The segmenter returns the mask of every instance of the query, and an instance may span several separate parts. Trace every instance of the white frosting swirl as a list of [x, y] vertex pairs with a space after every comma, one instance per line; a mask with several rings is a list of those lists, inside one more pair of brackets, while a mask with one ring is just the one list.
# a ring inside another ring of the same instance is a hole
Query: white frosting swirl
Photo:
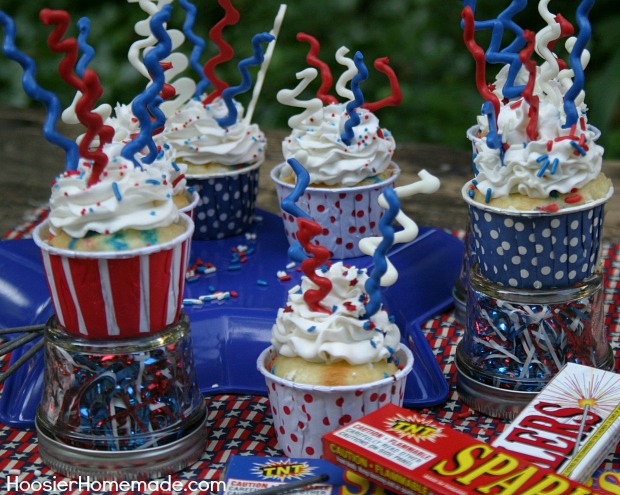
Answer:
[[[366, 109], [357, 109], [361, 123], [353, 128], [354, 138], [350, 146], [346, 145], [341, 138], [341, 133], [344, 128], [344, 124], [349, 118], [344, 104], [331, 104], [303, 119], [300, 125], [292, 129], [291, 134], [282, 142], [282, 149], [285, 161], [302, 151], [308, 154], [308, 159], [304, 164], [310, 175], [310, 183], [315, 184], [323, 183], [328, 185], [349, 187], [353, 186], [368, 178], [385, 172], [391, 162], [395, 149], [395, 142], [390, 132], [380, 127], [378, 118]], [[283, 170], [283, 177], [293, 173], [286, 166]]]
[[57, 178], [52, 187], [49, 218], [53, 233], [61, 229], [74, 238], [84, 237], [89, 231], [100, 233], [113, 233], [129, 228], [144, 230], [168, 226], [177, 220], [179, 213], [172, 200], [172, 186], [168, 175], [155, 167], [135, 168], [133, 163], [123, 158], [120, 154], [123, 147], [122, 143], [112, 143], [105, 146], [103, 151], [108, 155], [109, 161], [99, 181], [89, 187], [88, 181], [92, 171], [90, 164], [84, 160], [81, 161], [77, 172], [66, 172]]
[[[289, 295], [285, 308], [279, 309], [276, 321], [272, 329], [272, 344], [279, 354], [290, 357], [298, 356], [311, 362], [329, 362], [345, 360], [352, 364], [372, 363], [389, 357], [397, 347], [400, 341], [400, 333], [396, 324], [392, 323], [386, 311], [382, 309], [369, 319], [360, 319], [365, 313], [363, 300], [366, 295], [364, 285], [368, 277], [365, 269], [344, 266], [341, 261], [331, 265], [327, 272], [317, 271], [320, 275], [331, 280], [333, 287], [321, 304], [325, 307], [332, 308], [332, 314], [311, 311], [303, 298], [303, 293], [309, 289], [317, 289], [316, 285], [306, 277], [302, 277], [301, 291], [292, 291]], [[370, 320], [372, 328], [367, 328]]]
[[240, 103], [235, 102], [238, 113], [238, 118], [236, 123], [229, 127], [222, 128], [215, 119], [224, 117], [229, 113], [223, 99], [218, 98], [206, 106], [199, 100], [194, 98], [188, 101], [168, 119], [162, 137], [165, 141], [175, 148], [177, 160], [186, 162], [190, 164], [204, 164], [215, 163], [231, 167], [243, 164], [252, 164], [265, 158], [266, 141], [264, 135], [257, 124], [246, 125], [243, 121], [243, 108]]
[[[490, 189], [492, 198], [503, 197], [516, 193], [535, 198], [548, 198], [553, 191], [563, 194], [583, 187], [598, 176], [602, 167], [603, 148], [595, 142], [597, 137], [596, 130], [587, 125], [585, 104], [578, 105], [579, 119], [574, 129], [562, 127], [566, 119], [559, 93], [565, 94], [568, 85], [556, 80], [547, 83], [555, 91], [551, 94], [534, 91], [539, 97], [538, 138], [531, 141], [526, 131], [530, 119], [528, 115], [530, 106], [524, 98], [502, 102], [497, 121], [497, 126], [503, 142], [503, 157], [500, 150], [490, 148], [485, 137], [475, 141], [476, 155], [474, 162], [477, 172], [476, 179], [477, 189], [484, 195]], [[495, 92], [499, 96], [505, 82], [505, 67], [497, 76]], [[478, 121], [482, 136], [489, 133], [487, 116], [479, 116]], [[522, 72], [516, 84], [525, 84]], [[559, 99], [560, 105], [555, 104]]]

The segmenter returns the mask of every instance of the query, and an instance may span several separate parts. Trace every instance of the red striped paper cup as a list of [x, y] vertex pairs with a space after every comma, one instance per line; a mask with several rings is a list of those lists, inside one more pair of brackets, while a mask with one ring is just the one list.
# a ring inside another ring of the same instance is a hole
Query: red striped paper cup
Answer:
[[188, 227], [183, 234], [168, 242], [134, 250], [111, 252], [81, 252], [49, 246], [44, 240], [49, 238], [49, 225], [47, 221], [38, 226], [33, 233], [33, 239], [42, 252], [43, 262], [51, 298], [59, 323], [69, 332], [88, 338], [131, 338], [156, 332], [176, 322], [180, 314], [191, 238], [194, 228], [192, 220], [186, 215], [180, 215], [178, 220]]

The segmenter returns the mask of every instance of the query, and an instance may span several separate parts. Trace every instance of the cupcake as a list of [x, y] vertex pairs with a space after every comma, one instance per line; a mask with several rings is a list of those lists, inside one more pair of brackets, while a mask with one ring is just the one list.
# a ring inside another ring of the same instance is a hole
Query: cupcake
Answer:
[[228, 115], [229, 110], [222, 98], [216, 98], [212, 103], [204, 104], [201, 99], [193, 98], [168, 118], [161, 139], [175, 151], [176, 163], [186, 168], [185, 176], [188, 186], [197, 192], [199, 199], [195, 212], [196, 229], [194, 237], [198, 239], [217, 239], [240, 234], [252, 225], [258, 188], [259, 168], [265, 159], [266, 143], [264, 135], [257, 124], [246, 123], [243, 119], [243, 106], [238, 102], [234, 103], [239, 119], [233, 124], [222, 128], [217, 120]]
[[[584, 93], [574, 75], [575, 71], [563, 68], [558, 58], [548, 50], [546, 37], [526, 31], [521, 56], [522, 66], [506, 65], [499, 72], [491, 90], [481, 91], [487, 99], [477, 125], [467, 133], [474, 147], [474, 179], [463, 187], [462, 194], [469, 207], [474, 258], [485, 278], [499, 285], [522, 289], [541, 289], [572, 286], [594, 274], [598, 268], [605, 204], [614, 192], [611, 182], [602, 172], [603, 148], [596, 143], [599, 131], [588, 124]], [[473, 35], [473, 15], [469, 7], [464, 10], [466, 39]], [[540, 67], [527, 58], [534, 46], [545, 60]], [[575, 49], [575, 39], [571, 38], [565, 43], [569, 54]], [[581, 54], [572, 54], [583, 60], [588, 59], [586, 50]]]
[[[310, 175], [310, 186], [298, 201], [298, 206], [324, 227], [324, 233], [317, 238], [322, 245], [328, 248], [333, 259], [343, 259], [362, 256], [358, 243], [362, 238], [379, 234], [378, 225], [383, 212], [377, 205], [378, 198], [386, 187], [391, 187], [399, 175], [400, 169], [392, 160], [396, 148], [392, 134], [381, 126], [375, 113], [365, 106], [358, 79], [365, 79], [367, 72], [361, 53], [357, 53], [354, 61], [344, 56], [348, 50], [343, 47], [337, 53], [337, 60], [349, 68], [338, 81], [336, 88], [339, 95], [350, 101], [340, 104], [335, 97], [322, 96], [300, 104], [296, 97], [319, 73], [311, 67], [296, 75], [302, 81], [295, 90], [282, 90], [277, 94], [278, 102], [292, 106], [302, 106], [307, 108], [302, 114], [289, 119], [290, 135], [283, 140], [282, 149], [285, 160], [304, 154], [306, 167]], [[275, 167], [271, 173], [279, 198], [285, 197], [292, 191], [295, 178], [286, 162]], [[297, 239], [297, 229], [294, 217], [282, 212], [286, 236], [292, 244]], [[347, 89], [347, 83], [356, 91]]]
[[[300, 262], [304, 275], [299, 286], [292, 289], [284, 306], [279, 309], [272, 331], [271, 346], [260, 354], [257, 365], [266, 380], [278, 440], [285, 453], [290, 456], [321, 457], [321, 435], [389, 403], [402, 405], [407, 377], [413, 366], [413, 356], [409, 348], [402, 343], [399, 327], [383, 308], [381, 287], [392, 285], [398, 280], [398, 273], [385, 255], [394, 243], [411, 242], [418, 234], [417, 225], [401, 211], [399, 197], [436, 191], [440, 182], [425, 171], [420, 172], [420, 182], [398, 189], [387, 188], [376, 205], [386, 209], [379, 226], [382, 237], [367, 237], [359, 244], [363, 253], [373, 257], [374, 267], [371, 272], [341, 262], [329, 262], [329, 250], [314, 239], [322, 232], [323, 228], [295, 203], [304, 195], [311, 176], [298, 159], [289, 159], [297, 179], [293, 193], [282, 200], [282, 208], [297, 219], [298, 239], [289, 250], [289, 257]], [[393, 222], [399, 223], [404, 227], [395, 234]]]
[[191, 31], [194, 21], [193, 9], [187, 5], [182, 6], [186, 11], [184, 31], [192, 34], [187, 38], [194, 44], [190, 63], [198, 81], [192, 94], [185, 98], [178, 98], [167, 113], [167, 121], [161, 138], [175, 150], [178, 163], [187, 167], [186, 177], [189, 185], [199, 196], [194, 218], [196, 225], [194, 238], [204, 240], [224, 238], [240, 234], [248, 230], [253, 223], [255, 206], [258, 191], [259, 169], [265, 158], [266, 142], [264, 135], [257, 124], [251, 122], [260, 87], [253, 93], [248, 108], [252, 108], [244, 117], [244, 109], [237, 97], [252, 88], [252, 82], [249, 67], [260, 66], [259, 75], [265, 75], [271, 55], [267, 56], [262, 49], [274, 41], [282, 21], [283, 12], [279, 13], [274, 24], [274, 35], [267, 33], [258, 33], [251, 38], [253, 56], [239, 61], [238, 66], [241, 83], [233, 87], [218, 77], [215, 70], [217, 66], [234, 58], [234, 49], [222, 39], [222, 27], [235, 25], [240, 19], [239, 12], [229, 3], [222, 6], [225, 11], [224, 17], [209, 30], [210, 41], [220, 49], [219, 53], [201, 65], [197, 58], [202, 52], [205, 42]]
[[49, 219], [34, 230], [33, 239], [42, 251], [45, 270], [54, 308], [59, 322], [68, 332], [91, 338], [119, 338], [134, 337], [158, 331], [176, 322], [180, 313], [189, 245], [194, 225], [188, 216], [180, 214], [172, 199], [173, 189], [168, 176], [154, 167], [139, 168], [119, 154], [123, 146], [117, 142], [103, 146], [108, 162], [98, 181], [91, 181], [94, 168], [89, 160], [81, 160], [77, 171], [66, 171], [56, 179], [52, 187]]
[[368, 277], [366, 270], [335, 262], [327, 269], [317, 269], [317, 275], [331, 280], [332, 289], [321, 305], [331, 308], [328, 312], [313, 310], [307, 306], [303, 295], [319, 287], [307, 277], [302, 278], [301, 286], [290, 291], [286, 304], [278, 310], [276, 321], [272, 329], [272, 346], [263, 351], [258, 359], [258, 369], [265, 376], [276, 432], [280, 446], [289, 457], [321, 457], [321, 435], [356, 419], [388, 403], [402, 404], [407, 376], [413, 365], [413, 354], [400, 340], [399, 328], [383, 308], [369, 318], [364, 318], [367, 295], [364, 286]]

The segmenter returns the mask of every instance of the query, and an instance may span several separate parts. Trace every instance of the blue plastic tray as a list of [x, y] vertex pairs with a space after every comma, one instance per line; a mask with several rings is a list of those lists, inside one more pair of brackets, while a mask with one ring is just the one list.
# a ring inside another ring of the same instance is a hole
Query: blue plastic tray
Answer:
[[[213, 290], [238, 292], [237, 297], [184, 308], [190, 318], [198, 380], [201, 391], [206, 394], [233, 393], [266, 395], [264, 380], [256, 369], [256, 360], [260, 352], [269, 345], [271, 330], [277, 311], [286, 300], [289, 289], [299, 282], [301, 274], [294, 269], [287, 270], [291, 275], [291, 281], [279, 281], [277, 272], [286, 269], [288, 243], [284, 235], [280, 217], [266, 212], [258, 211], [261, 219], [250, 231], [256, 235], [254, 240], [243, 235], [218, 241], [193, 241], [191, 261], [199, 258], [214, 265], [218, 270], [186, 285], [185, 297], [196, 298]], [[399, 272], [399, 281], [384, 291], [384, 303], [389, 312], [394, 315], [403, 335], [403, 340], [412, 348], [415, 360], [413, 370], [408, 379], [405, 396], [405, 406], [423, 408], [443, 403], [447, 398], [449, 389], [435, 357], [419, 327], [422, 322], [449, 307], [452, 302], [452, 287], [460, 268], [463, 249], [462, 242], [444, 231], [422, 227], [418, 238], [411, 243], [395, 246], [389, 257]], [[53, 313], [38, 249], [31, 240], [0, 242], [0, 328], [14, 327], [45, 322]], [[32, 427], [37, 405], [41, 397], [43, 358], [40, 352], [17, 372], [6, 380], [0, 403], [0, 422], [16, 427]], [[241, 264], [233, 263], [234, 249], [245, 244], [252, 251]], [[371, 266], [372, 257], [349, 259], [348, 263], [363, 267]], [[26, 347], [13, 352], [12, 362], [25, 351]]]

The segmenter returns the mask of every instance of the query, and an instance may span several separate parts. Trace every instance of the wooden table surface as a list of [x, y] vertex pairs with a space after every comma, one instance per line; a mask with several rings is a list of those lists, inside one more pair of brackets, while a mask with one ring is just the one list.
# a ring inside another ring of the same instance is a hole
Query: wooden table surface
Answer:
[[[51, 181], [64, 169], [64, 154], [62, 150], [46, 141], [42, 133], [42, 127], [45, 116], [42, 110], [0, 108], [0, 153], [3, 171], [0, 175], [0, 235], [24, 220], [24, 215], [36, 208], [46, 204], [49, 197]], [[433, 195], [421, 195], [403, 200], [402, 208], [421, 226], [431, 226], [455, 230], [462, 229], [466, 226], [467, 210], [460, 193], [462, 185], [471, 178], [471, 154], [465, 149], [457, 149], [421, 143], [397, 141], [395, 159], [402, 171], [396, 185], [401, 185], [416, 181], [419, 170], [426, 169], [441, 180], [441, 189]], [[288, 130], [266, 130], [268, 149], [266, 161], [261, 170], [258, 207], [279, 214], [279, 209], [274, 186], [269, 177], [270, 170], [282, 160], [280, 142], [288, 134]], [[620, 193], [616, 193], [607, 204], [604, 234], [605, 241], [620, 242]], [[605, 160], [604, 171], [611, 178], [616, 188], [620, 187], [620, 160]], [[65, 126], [59, 123], [58, 130], [65, 136], [75, 136], [81, 132], [81, 126]]]

